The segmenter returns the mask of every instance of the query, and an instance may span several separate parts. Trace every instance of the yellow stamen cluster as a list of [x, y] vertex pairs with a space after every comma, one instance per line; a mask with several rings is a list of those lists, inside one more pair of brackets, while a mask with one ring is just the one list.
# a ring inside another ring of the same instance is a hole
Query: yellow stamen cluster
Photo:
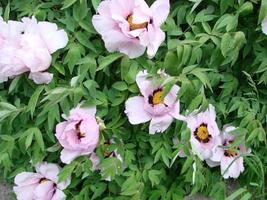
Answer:
[[163, 91], [158, 91], [154, 93], [153, 96], [152, 101], [153, 105], [157, 105], [163, 103], [163, 98], [162, 100], [163, 95]]
[[208, 126], [200, 125], [197, 129], [196, 134], [200, 140], [204, 140], [203, 141], [208, 139], [209, 135], [209, 133], [207, 127]]
[[131, 15], [127, 17], [127, 20], [130, 26], [130, 29], [131, 31], [134, 30], [145, 28], [147, 27], [148, 23], [146, 22], [138, 24], [133, 23], [133, 15]]

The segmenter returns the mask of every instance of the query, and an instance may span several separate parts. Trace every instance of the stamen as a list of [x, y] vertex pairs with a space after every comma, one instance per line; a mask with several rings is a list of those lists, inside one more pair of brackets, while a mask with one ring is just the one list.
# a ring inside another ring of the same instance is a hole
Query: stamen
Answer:
[[210, 141], [208, 140], [212, 137], [211, 136], [208, 131], [207, 126], [208, 125], [203, 123], [194, 131], [194, 135], [197, 140], [202, 143], [206, 143]]
[[147, 28], [148, 22], [146, 22], [138, 24], [133, 23], [133, 15], [129, 15], [127, 18], [127, 20], [130, 26], [130, 30], [132, 30], [130, 31], [140, 29]]
[[148, 98], [148, 100], [149, 104], [156, 105], [164, 103], [163, 98], [162, 100], [163, 94], [163, 92], [161, 88], [158, 89], [153, 91], [153, 95], [150, 95]]
[[[239, 147], [235, 148], [231, 148], [224, 150], [224, 155], [228, 157], [234, 157], [238, 155], [237, 150], [241, 150], [240, 149]], [[227, 143], [230, 144], [234, 143], [233, 142], [233, 140], [231, 140], [227, 142], [223, 142], [225, 143], [222, 145], [227, 146]]]
[[81, 132], [80, 128], [81, 122], [80, 120], [80, 122], [76, 124], [76, 129], [78, 133], [77, 134], [77, 135], [79, 139], [84, 138], [86, 134], [83, 132]]
[[39, 182], [40, 184], [44, 183], [48, 181], [49, 180], [45, 178], [41, 178]]

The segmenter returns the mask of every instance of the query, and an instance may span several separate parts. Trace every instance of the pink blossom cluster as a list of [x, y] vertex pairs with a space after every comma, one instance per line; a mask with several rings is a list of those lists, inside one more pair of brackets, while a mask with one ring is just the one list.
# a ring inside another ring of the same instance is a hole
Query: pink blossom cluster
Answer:
[[0, 83], [8, 80], [8, 78], [12, 78], [25, 72], [29, 72], [29, 78], [33, 80], [37, 84], [49, 83], [53, 79], [53, 74], [46, 72], [51, 64], [52, 58], [51, 54], [67, 45], [68, 39], [66, 32], [63, 30], [59, 30], [56, 24], [48, 22], [38, 22], [34, 17], [30, 18], [26, 17], [22, 18], [22, 21], [11, 21], [5, 22], [0, 16]]

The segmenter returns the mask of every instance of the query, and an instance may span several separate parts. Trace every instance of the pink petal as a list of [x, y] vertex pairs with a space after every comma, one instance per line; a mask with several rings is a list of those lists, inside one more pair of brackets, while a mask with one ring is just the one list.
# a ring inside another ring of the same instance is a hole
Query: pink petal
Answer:
[[38, 183], [39, 181], [42, 177], [42, 176], [36, 173], [28, 172], [23, 172], [18, 174], [17, 174], [15, 178], [14, 183], [19, 186], [22, 186], [34, 184]]
[[81, 156], [81, 151], [77, 151], [69, 150], [64, 148], [61, 152], [61, 154], [60, 158], [62, 162], [66, 164], [70, 164], [72, 160], [73, 161], [76, 158], [80, 156]]
[[77, 118], [87, 118], [89, 115], [90, 119], [91, 117], [95, 117], [96, 112], [97, 110], [96, 111], [96, 106], [88, 107], [84, 108], [79, 105], [75, 108], [73, 108], [70, 112], [70, 119], [76, 120], [80, 120]]
[[184, 121], [186, 118], [184, 116], [180, 115], [180, 103], [178, 100], [172, 107], [170, 112], [169, 113], [173, 118]]
[[52, 58], [48, 50], [44, 48], [33, 48], [35, 49], [30, 48], [26, 48], [21, 50], [18, 56], [20, 57], [20, 58], [24, 63], [30, 70], [32, 72], [39, 72], [47, 70], [51, 64]]
[[136, 58], [144, 54], [146, 47], [143, 46], [138, 43], [140, 42], [136, 39], [132, 39], [128, 38], [124, 35], [118, 30], [111, 30], [113, 31], [109, 31], [106, 35], [103, 36], [104, 43], [105, 41], [105, 46], [109, 52], [111, 52], [118, 51], [127, 55], [128, 55], [129, 58]]
[[139, 71], [137, 75], [136, 76], [136, 83], [138, 86], [140, 91], [143, 96], [147, 97], [151, 94], [153, 93], [154, 89], [158, 89], [154, 87], [153, 88], [151, 81], [152, 80], [147, 79], [148, 74], [146, 70], [142, 71]]
[[135, 96], [137, 97], [132, 97], [127, 100], [125, 104], [125, 112], [128, 117], [130, 123], [133, 124], [138, 124], [148, 122], [151, 118], [151, 116], [144, 110], [144, 106], [145, 102], [144, 103], [144, 98], [140, 96]]
[[34, 193], [34, 199], [43, 200], [51, 200], [52, 197], [54, 193], [55, 189], [54, 184], [53, 182], [48, 180], [49, 181], [46, 181], [42, 183], [41, 183], [35, 188]]
[[220, 162], [215, 162], [209, 159], [207, 159], [205, 160], [208, 166], [211, 167], [215, 167], [220, 165]]
[[149, 130], [149, 134], [154, 134], [158, 132], [164, 132], [171, 124], [173, 120], [172, 116], [168, 115], [165, 115], [161, 116], [153, 117], [150, 123]]
[[[244, 171], [243, 160], [243, 158], [241, 157], [237, 159], [233, 162], [231, 166], [230, 165], [231, 163], [235, 158], [236, 157], [229, 157], [223, 156], [221, 163], [221, 173], [225, 179], [232, 178], [238, 178], [241, 172], [242, 173]], [[227, 167], [228, 168], [228, 169], [226, 172]], [[230, 166], [229, 168], [228, 167], [229, 166]]]
[[110, 9], [112, 13], [123, 17], [125, 18], [131, 14], [134, 7], [135, 0], [113, 0], [111, 1], [110, 2]]
[[39, 22], [38, 24], [39, 30], [43, 40], [44, 40], [48, 49], [51, 54], [58, 50], [59, 49], [63, 48], [67, 45], [68, 41], [68, 37], [66, 32], [63, 30], [58, 30], [58, 28], [56, 24], [48, 22]]
[[60, 170], [60, 167], [58, 165], [51, 163], [43, 162], [38, 163], [35, 167], [36, 168], [36, 172], [40, 174], [44, 177], [56, 183], [58, 179], [58, 177], [57, 176]]
[[155, 55], [158, 49], [161, 44], [165, 39], [165, 34], [160, 28], [156, 27], [153, 27], [150, 23], [148, 26], [148, 33], [149, 41], [150, 41], [148, 46], [147, 47], [147, 53], [149, 57], [149, 58], [153, 58]]
[[61, 138], [61, 136], [63, 133], [65, 129], [68, 124], [68, 122], [61, 122], [62, 123], [58, 123], [56, 126], [56, 135], [57, 139]]
[[17, 186], [13, 187], [13, 190], [16, 195], [17, 200], [30, 200], [34, 199], [34, 192], [35, 188], [39, 185], [37, 184], [39, 183], [25, 186]]
[[153, 13], [153, 22], [154, 26], [160, 26], [164, 23], [168, 16], [170, 11], [170, 5], [169, 0], [156, 0], [152, 5], [151, 7], [150, 7]]
[[92, 19], [92, 23], [96, 31], [103, 36], [104, 35], [108, 34], [106, 33], [108, 32], [114, 29], [115, 29], [115, 25], [116, 25], [112, 19], [112, 18], [101, 15], [94, 15]]
[[48, 84], [52, 81], [53, 77], [53, 74], [46, 72], [34, 72], [29, 74], [29, 79], [31, 79], [37, 84]]

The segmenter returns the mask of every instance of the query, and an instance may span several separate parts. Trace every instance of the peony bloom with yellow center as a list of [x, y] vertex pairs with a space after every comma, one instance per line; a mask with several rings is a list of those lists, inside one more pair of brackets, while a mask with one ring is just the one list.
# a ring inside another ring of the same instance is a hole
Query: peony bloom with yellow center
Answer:
[[[129, 98], [126, 102], [125, 107], [125, 112], [131, 124], [137, 124], [144, 123], [150, 121], [149, 132], [150, 134], [154, 134], [157, 132], [164, 132], [172, 123], [173, 119], [177, 119], [181, 120], [184, 118], [179, 114], [180, 108], [179, 100], [177, 100], [177, 95], [180, 89], [177, 85], [173, 85], [169, 93], [164, 97], [163, 92], [164, 86], [159, 84], [154, 85], [153, 78], [148, 80], [148, 75], [147, 71], [142, 71], [137, 74], [136, 78], [136, 82], [142, 95]], [[166, 78], [169, 76], [162, 71], [158, 71], [158, 73], [162, 78]]]
[[130, 58], [136, 58], [142, 55], [147, 49], [147, 54], [150, 58], [154, 57], [160, 45], [165, 39], [165, 34], [160, 28], [167, 18], [170, 10], [170, 5], [169, 0], [157, 0], [149, 7], [145, 0], [104, 0], [98, 5], [97, 14], [93, 15], [92, 21], [93, 25], [96, 30], [102, 37], [106, 48], [109, 52], [113, 52], [117, 51], [126, 54]]
[[214, 162], [219, 162], [221, 158], [221, 152], [218, 151], [217, 148], [221, 143], [221, 139], [219, 135], [220, 133], [216, 121], [216, 117], [215, 108], [210, 104], [208, 109], [204, 112], [200, 112], [197, 110], [194, 111], [186, 117], [185, 122], [186, 120], [187, 126], [191, 132], [191, 136], [190, 140], [192, 148], [192, 153], [196, 155], [202, 160], [206, 160], [207, 164], [212, 167], [216, 166], [217, 164], [218, 163], [214, 164]]
[[245, 153], [248, 151], [247, 150], [244, 144], [240, 144], [239, 146], [235, 147], [232, 146], [233, 142], [235, 141], [236, 137], [232, 135], [231, 134], [232, 131], [236, 130], [236, 127], [228, 125], [225, 125], [222, 131], [222, 143], [224, 147], [225, 148], [219, 148], [221, 152], [222, 150], [222, 156], [220, 162], [221, 173], [225, 179], [232, 178], [238, 178], [240, 174], [244, 171], [243, 156], [242, 158], [241, 153]]

